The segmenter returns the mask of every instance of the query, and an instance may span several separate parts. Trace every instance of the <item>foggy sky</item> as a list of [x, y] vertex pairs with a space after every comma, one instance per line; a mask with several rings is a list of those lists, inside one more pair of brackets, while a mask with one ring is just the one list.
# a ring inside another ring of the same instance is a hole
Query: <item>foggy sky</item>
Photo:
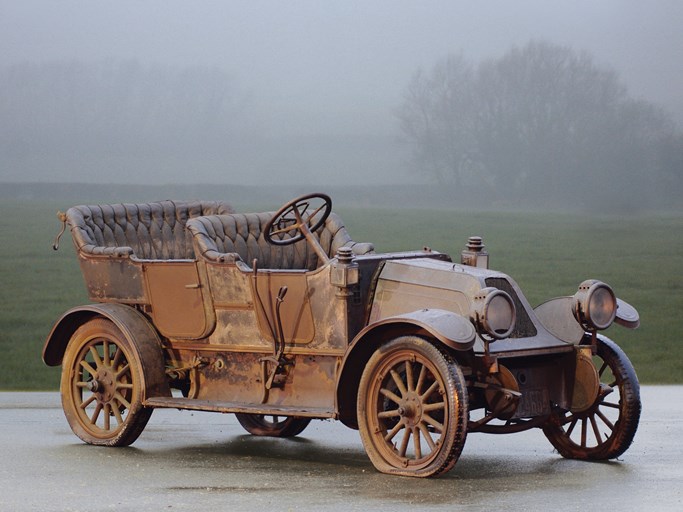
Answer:
[[418, 66], [427, 69], [448, 53], [461, 52], [472, 61], [500, 57], [513, 45], [521, 46], [534, 38], [589, 51], [598, 65], [616, 69], [634, 98], [642, 98], [664, 107], [683, 126], [683, 2], [676, 0], [615, 0], [556, 2], [537, 0], [471, 2], [386, 0], [302, 1], [194, 1], [0, 0], [0, 66], [23, 62], [136, 60], [143, 64], [206, 65], [224, 69], [249, 96], [261, 125], [275, 136], [283, 132], [306, 135], [321, 132], [333, 134], [397, 133], [393, 109], [400, 103], [403, 90]]

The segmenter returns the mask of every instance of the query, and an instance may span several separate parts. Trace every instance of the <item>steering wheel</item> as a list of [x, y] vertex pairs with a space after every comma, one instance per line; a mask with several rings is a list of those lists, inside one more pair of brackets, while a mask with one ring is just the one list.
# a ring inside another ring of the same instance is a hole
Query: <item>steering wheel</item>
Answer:
[[[331, 198], [325, 194], [319, 193], [313, 193], [296, 198], [283, 205], [274, 215], [264, 228], [264, 235], [267, 242], [273, 245], [280, 246], [290, 245], [306, 238], [317, 252], [323, 250], [318, 241], [312, 234], [322, 226], [331, 212], [332, 206]], [[284, 234], [291, 234], [286, 238], [279, 238]]]

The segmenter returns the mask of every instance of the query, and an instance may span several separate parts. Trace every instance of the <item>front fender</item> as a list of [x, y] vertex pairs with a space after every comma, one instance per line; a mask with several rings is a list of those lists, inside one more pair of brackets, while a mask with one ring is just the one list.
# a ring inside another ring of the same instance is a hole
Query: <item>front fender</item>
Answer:
[[424, 335], [435, 338], [451, 348], [460, 351], [465, 351], [471, 349], [476, 337], [476, 331], [469, 319], [453, 312], [439, 309], [423, 309], [404, 314], [385, 318], [368, 326], [359, 333], [352, 343], [352, 347], [357, 344], [363, 339], [380, 331], [392, 331], [405, 329], [409, 332], [403, 332], [399, 335], [408, 334]]
[[468, 351], [473, 347], [476, 337], [476, 331], [470, 320], [450, 311], [435, 309], [424, 309], [401, 315], [385, 318], [366, 327], [353, 340], [341, 364], [336, 393], [339, 418], [344, 424], [352, 428], [357, 428], [356, 411], [356, 400], [360, 378], [367, 362], [377, 348], [386, 342], [397, 337], [407, 335], [417, 335], [436, 339], [448, 347], [458, 351]]
[[[534, 309], [535, 314], [544, 327], [550, 331], [556, 337], [564, 341], [575, 345], [579, 343], [584, 335], [584, 329], [575, 318], [572, 309], [573, 296], [556, 297], [543, 303]], [[629, 329], [636, 329], [640, 324], [639, 312], [626, 301], [616, 297], [617, 307], [614, 322]]]
[[57, 366], [61, 364], [69, 341], [77, 329], [86, 322], [96, 317], [102, 317], [111, 320], [136, 350], [144, 378], [144, 388], [147, 396], [170, 396], [170, 391], [164, 369], [164, 358], [160, 339], [155, 329], [145, 317], [137, 310], [129, 306], [121, 304], [91, 304], [76, 307], [66, 312], [54, 325], [43, 347], [42, 360], [49, 366]]

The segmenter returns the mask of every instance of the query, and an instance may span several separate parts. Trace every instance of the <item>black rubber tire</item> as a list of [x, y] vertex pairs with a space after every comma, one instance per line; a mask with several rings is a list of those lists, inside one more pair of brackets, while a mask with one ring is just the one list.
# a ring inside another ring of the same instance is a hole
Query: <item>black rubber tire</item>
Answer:
[[[61, 382], [62, 409], [73, 432], [87, 444], [110, 446], [128, 446], [136, 440], [144, 429], [154, 409], [143, 407], [142, 402], [144, 380], [138, 353], [112, 321], [101, 318], [95, 318], [80, 326], [70, 339], [63, 360]], [[97, 388], [91, 389], [96, 380]]]
[[[601, 392], [593, 405], [587, 410], [580, 413], [573, 413], [566, 411], [554, 410], [548, 422], [543, 428], [544, 433], [551, 443], [563, 457], [571, 459], [590, 460], [605, 460], [617, 458], [625, 452], [632, 443], [638, 427], [641, 410], [639, 384], [634, 368], [625, 354], [618, 345], [605, 336], [598, 336], [597, 353], [593, 360], [600, 376]], [[601, 432], [604, 428], [608, 432]]]
[[251, 434], [257, 436], [282, 437], [293, 437], [299, 435], [307, 427], [311, 420], [310, 418], [282, 416], [236, 413], [237, 420], [242, 426], [246, 430]]
[[379, 348], [369, 360], [361, 377], [357, 402], [357, 416], [360, 434], [367, 454], [377, 470], [383, 473], [417, 477], [431, 477], [446, 472], [454, 466], [464, 446], [467, 432], [468, 410], [466, 382], [459, 367], [447, 353], [425, 339], [413, 335], [395, 339]]

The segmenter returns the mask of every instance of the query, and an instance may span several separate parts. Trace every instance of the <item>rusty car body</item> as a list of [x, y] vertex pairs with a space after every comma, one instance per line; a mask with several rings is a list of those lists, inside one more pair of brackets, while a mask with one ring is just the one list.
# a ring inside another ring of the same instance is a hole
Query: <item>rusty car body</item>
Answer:
[[79, 206], [69, 209], [62, 219], [71, 232], [91, 303], [68, 310], [54, 325], [42, 351], [45, 364], [62, 367], [61, 392], [64, 412], [73, 432], [88, 444], [126, 446], [138, 438], [155, 407], [235, 413], [241, 425], [251, 434], [283, 437], [299, 435], [312, 419], [335, 419], [358, 431], [371, 462], [380, 472], [420, 477], [435, 476], [453, 468], [470, 432], [511, 433], [538, 427], [563, 457], [602, 461], [620, 456], [633, 441], [640, 415], [639, 384], [632, 366], [617, 344], [599, 332], [616, 322], [634, 329], [639, 323], [638, 313], [599, 280], [582, 281], [574, 295], [553, 299], [533, 309], [512, 277], [488, 268], [488, 255], [480, 237], [472, 237], [456, 263], [449, 255], [428, 249], [394, 253], [376, 253], [372, 244], [354, 242], [325, 194], [311, 194], [292, 200], [275, 213], [236, 213], [224, 202], [168, 202]]

